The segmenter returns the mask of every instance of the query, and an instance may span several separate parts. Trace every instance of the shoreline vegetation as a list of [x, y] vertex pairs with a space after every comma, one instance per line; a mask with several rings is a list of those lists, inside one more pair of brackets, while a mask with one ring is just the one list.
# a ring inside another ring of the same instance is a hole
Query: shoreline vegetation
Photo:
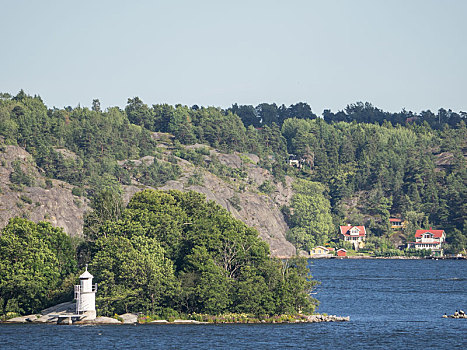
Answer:
[[333, 315], [321, 314], [303, 315], [305, 314], [289, 315], [261, 316], [256, 316], [248, 314], [239, 314], [211, 315], [203, 314], [183, 315], [179, 318], [170, 317], [166, 319], [162, 319], [157, 316], [139, 316], [136, 314], [127, 313], [122, 315], [115, 315], [111, 317], [100, 316], [93, 320], [73, 320], [69, 318], [69, 323], [67, 317], [59, 317], [55, 314], [47, 315], [32, 315], [16, 317], [0, 322], [6, 324], [57, 324], [62, 325], [67, 324], [86, 325], [121, 325], [125, 324], [142, 325], [196, 325], [219, 324], [262, 324], [305, 323], [334, 322], [343, 322], [350, 321], [350, 316], [345, 317]]

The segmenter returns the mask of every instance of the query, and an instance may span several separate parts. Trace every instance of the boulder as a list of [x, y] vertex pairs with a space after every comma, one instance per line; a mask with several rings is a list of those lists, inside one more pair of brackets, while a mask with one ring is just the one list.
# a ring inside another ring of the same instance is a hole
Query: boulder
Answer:
[[202, 322], [194, 320], [185, 320], [177, 319], [172, 322], [175, 324], [207, 324], [207, 322]]
[[152, 324], [166, 324], [170, 323], [166, 320], [155, 320], [148, 323]]
[[138, 321], [138, 316], [135, 314], [130, 313], [126, 313], [124, 314], [119, 316], [122, 320], [123, 324], [136, 324]]
[[121, 324], [123, 323], [114, 318], [101, 316], [102, 317], [97, 317], [97, 318], [91, 321], [82, 321], [86, 323], [97, 324]]

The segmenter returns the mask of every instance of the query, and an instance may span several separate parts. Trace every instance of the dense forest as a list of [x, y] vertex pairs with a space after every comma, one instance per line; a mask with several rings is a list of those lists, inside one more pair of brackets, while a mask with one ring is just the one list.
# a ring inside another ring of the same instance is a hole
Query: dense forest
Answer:
[[[93, 100], [91, 109], [83, 107], [47, 108], [39, 96], [30, 97], [21, 90], [15, 97], [3, 93], [0, 102], [0, 133], [5, 144], [19, 144], [32, 154], [37, 164], [49, 177], [67, 181], [91, 198], [95, 192], [107, 187], [116, 187], [130, 182], [130, 176], [135, 176], [144, 184], [156, 187], [179, 176], [181, 171], [176, 162], [157, 162], [159, 150], [153, 132], [172, 134], [176, 143], [184, 145], [197, 143], [205, 144], [225, 152], [248, 152], [260, 156], [261, 165], [273, 173], [277, 182], [283, 182], [286, 175], [311, 182], [316, 194], [306, 196], [323, 210], [328, 224], [327, 214], [332, 215], [332, 224], [303, 227], [297, 213], [292, 217], [294, 201], [290, 208], [284, 208], [284, 214], [289, 217], [290, 239], [300, 248], [306, 249], [336, 238], [338, 225], [348, 222], [367, 225], [374, 237], [381, 237], [390, 233], [387, 219], [391, 216], [404, 217], [408, 222], [410, 236], [416, 228], [442, 227], [447, 233], [451, 252], [465, 250], [467, 237], [466, 164], [467, 144], [466, 113], [440, 109], [437, 114], [427, 111], [417, 114], [410, 112], [390, 113], [382, 111], [368, 103], [356, 103], [337, 113], [325, 110], [322, 118], [317, 116], [305, 102], [288, 106], [264, 103], [255, 107], [234, 104], [231, 108], [224, 110], [220, 108], [161, 104], [148, 106], [137, 97], [129, 99], [124, 110], [114, 106], [102, 112], [99, 100]], [[152, 165], [119, 166], [117, 162], [146, 156], [155, 155], [156, 161]], [[200, 154], [181, 149], [177, 155], [199, 164]], [[287, 162], [291, 154], [303, 161], [303, 169], [292, 169]], [[28, 182], [27, 177], [19, 170], [12, 175], [12, 182]], [[72, 158], [62, 156], [61, 149], [69, 150], [77, 156]], [[321, 221], [308, 213], [308, 220]]]
[[[261, 295], [261, 303], [247, 306], [256, 312], [273, 313], [311, 306], [302, 301], [278, 304], [270, 300], [271, 294], [286, 293], [278, 281], [286, 281], [285, 274], [275, 275], [280, 264], [267, 260], [268, 250], [250, 229], [194, 194], [147, 192], [137, 195], [125, 209], [118, 198], [122, 185], [128, 185], [134, 177], [141, 183], [156, 188], [181, 176], [182, 170], [176, 161], [161, 161], [161, 139], [172, 148], [174, 155], [218, 173], [236, 172], [241, 177], [241, 170], [223, 168], [215, 162], [202, 163], [204, 148], [189, 151], [184, 145], [201, 144], [226, 152], [250, 153], [258, 156], [260, 166], [274, 174], [274, 183], [265, 181], [259, 190], [266, 195], [274, 190], [275, 184], [286, 182], [286, 176], [293, 179], [293, 198], [281, 209], [290, 229], [287, 238], [300, 249], [308, 250], [317, 244], [333, 244], [338, 238], [337, 226], [347, 223], [367, 225], [371, 249], [394, 249], [389, 240], [392, 234], [388, 220], [390, 216], [403, 218], [407, 224], [404, 240], [411, 240], [416, 229], [433, 227], [446, 230], [448, 243], [446, 252], [457, 253], [467, 249], [467, 142], [466, 113], [448, 110], [392, 113], [382, 111], [368, 103], [355, 103], [336, 113], [326, 110], [318, 117], [305, 102], [288, 106], [264, 103], [255, 107], [235, 104], [226, 109], [209, 107], [157, 104], [149, 106], [137, 97], [128, 99], [126, 108], [112, 107], [102, 111], [99, 100], [92, 101], [92, 107], [48, 108], [39, 96], [30, 96], [21, 90], [16, 96], [0, 94], [0, 145], [20, 145], [32, 155], [35, 163], [48, 178], [66, 181], [74, 186], [73, 191], [92, 199], [93, 210], [86, 215], [84, 233], [87, 241], [80, 246], [77, 257], [63, 246], [59, 252], [52, 242], [42, 242], [58, 266], [53, 278], [69, 276], [72, 272], [67, 266], [76, 265], [72, 260], [96, 262], [97, 276], [105, 282], [102, 313], [141, 309], [160, 312], [164, 309], [184, 312], [245, 311], [246, 295]], [[55, 237], [62, 237], [46, 224], [34, 225], [16, 218], [2, 233], [2, 240], [17, 238], [7, 235], [13, 232], [27, 232], [43, 238], [43, 232], [54, 232]], [[132, 295], [127, 283], [144, 285], [157, 275], [162, 284], [156, 288], [184, 297], [175, 305], [161, 295], [141, 287]], [[238, 249], [245, 239], [252, 247], [237, 257], [239, 266], [233, 271], [218, 249]], [[32, 186], [34, 181], [17, 163], [10, 177], [11, 183], [20, 186]], [[130, 266], [133, 259], [141, 260], [154, 275], [138, 282], [137, 266]], [[15, 301], [21, 310], [37, 310], [45, 295], [40, 293], [34, 304], [22, 306], [22, 300]], [[205, 232], [206, 215], [199, 211], [213, 212], [213, 232]], [[125, 268], [134, 280], [120, 281], [113, 272]], [[127, 161], [153, 155], [155, 162], [148, 164]], [[52, 284], [56, 301], [67, 287]], [[118, 262], [112, 260], [124, 246], [131, 247]], [[160, 217], [160, 208], [177, 214], [171, 219]], [[205, 280], [218, 289], [200, 291]], [[304, 274], [298, 263], [290, 278]], [[158, 225], [156, 220], [167, 220], [169, 231]], [[289, 158], [299, 160], [300, 168], [289, 165]], [[258, 287], [257, 291], [248, 291], [253, 280]], [[123, 295], [128, 302], [124, 305], [117, 302]], [[243, 299], [232, 299], [234, 294], [245, 295]], [[194, 201], [198, 209], [195, 213], [189, 201]], [[2, 269], [2, 281], [8, 278]], [[12, 259], [7, 254], [1, 259]], [[209, 297], [208, 292], [219, 293]]]

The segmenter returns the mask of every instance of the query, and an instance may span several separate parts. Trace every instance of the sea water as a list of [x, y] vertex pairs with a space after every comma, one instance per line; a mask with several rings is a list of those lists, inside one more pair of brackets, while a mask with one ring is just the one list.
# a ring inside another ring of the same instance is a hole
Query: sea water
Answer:
[[156, 325], [82, 326], [30, 325], [0, 325], [0, 349], [142, 349], [287, 349], [291, 348], [314, 349], [446, 349], [467, 348], [467, 319], [442, 319], [443, 313], [452, 314], [457, 309], [467, 309], [467, 261], [441, 260], [375, 260], [327, 259], [310, 261], [313, 277], [321, 282], [313, 295], [320, 300], [319, 312], [351, 317], [351, 322], [299, 324], [266, 324], [248, 325], [240, 324], [218, 325]]

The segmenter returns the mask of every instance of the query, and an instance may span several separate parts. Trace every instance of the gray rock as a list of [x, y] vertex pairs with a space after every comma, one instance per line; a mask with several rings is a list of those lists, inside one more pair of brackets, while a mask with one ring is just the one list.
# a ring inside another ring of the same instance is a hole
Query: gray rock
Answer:
[[35, 315], [27, 315], [25, 316], [21, 316], [12, 318], [5, 321], [7, 323], [24, 323], [31, 322], [27, 320], [29, 319], [36, 318], [38, 317]]
[[[30, 220], [35, 222], [44, 221], [49, 221], [53, 226], [63, 228], [65, 232], [71, 236], [81, 236], [82, 234], [84, 212], [88, 209], [86, 198], [73, 196], [71, 193], [73, 186], [65, 182], [57, 180], [52, 180], [53, 186], [51, 189], [43, 188], [45, 183], [45, 178], [42, 171], [36, 167], [31, 155], [20, 146], [4, 146], [2, 153], [0, 151], [0, 160], [6, 165], [0, 167], [0, 188], [2, 193], [0, 203], [0, 229], [5, 227], [11, 217], [22, 216], [22, 212], [26, 212]], [[9, 188], [10, 181], [9, 177], [13, 169], [12, 164], [15, 160], [19, 160], [21, 164], [21, 168], [34, 178], [34, 186], [28, 187], [24, 187], [22, 193], [31, 199], [33, 203], [39, 203], [39, 205], [31, 204], [26, 204], [23, 208], [19, 208], [16, 204], [20, 199], [20, 193]]]
[[138, 316], [135, 314], [129, 313], [127, 313], [119, 316], [124, 324], [134, 324], [138, 322]]
[[114, 318], [101, 316], [102, 317], [97, 317], [96, 319], [88, 321], [83, 321], [84, 323], [97, 324], [121, 324], [123, 323]]
[[185, 320], [177, 319], [172, 322], [174, 324], [207, 324], [207, 322], [202, 322], [194, 320]]
[[166, 324], [170, 323], [166, 320], [155, 320], [148, 323], [152, 324]]
[[76, 309], [76, 303], [72, 301], [70, 302], [66, 302], [55, 305], [41, 311], [40, 313], [41, 315], [56, 314], [71, 314], [75, 313]]
[[322, 315], [308, 315], [307, 318], [308, 322], [312, 322], [310, 323], [317, 322], [337, 322], [350, 321], [350, 316], [344, 317], [342, 317], [334, 315], [326, 315], [328, 316]]

